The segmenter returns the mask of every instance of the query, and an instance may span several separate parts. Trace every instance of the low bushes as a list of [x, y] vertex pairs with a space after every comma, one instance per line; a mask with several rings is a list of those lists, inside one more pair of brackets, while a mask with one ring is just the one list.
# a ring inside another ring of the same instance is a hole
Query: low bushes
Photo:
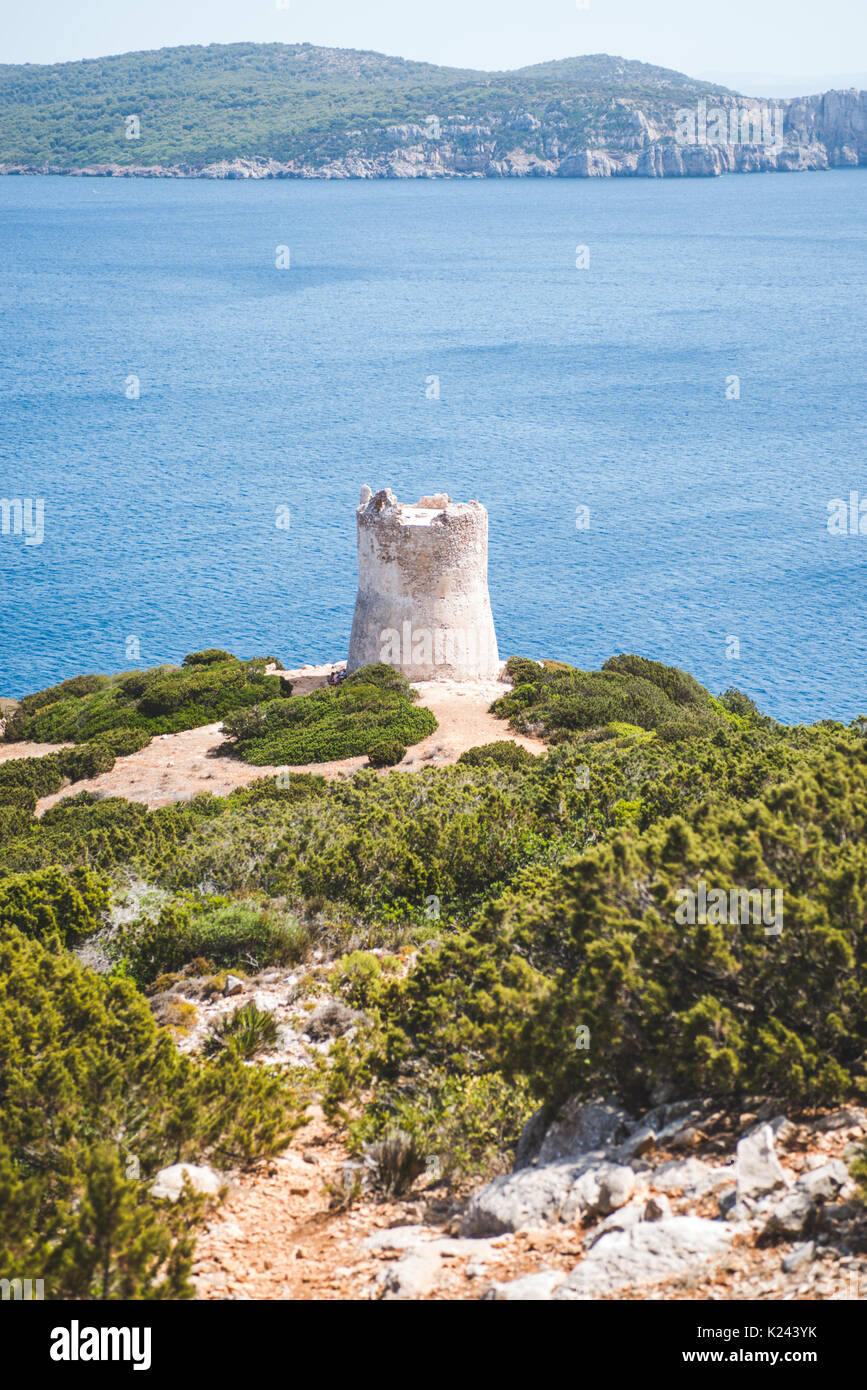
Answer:
[[[366, 768], [333, 782], [309, 773], [262, 779], [228, 797], [202, 796], [160, 809], [82, 794], [31, 822], [33, 766], [0, 779], [0, 936], [17, 940], [13, 958], [0, 955], [0, 1188], [5, 1219], [0, 1255], [36, 1251], [33, 1211], [40, 1207], [50, 1251], [66, 1239], [52, 1215], [64, 1211], [75, 1249], [67, 1289], [93, 1288], [91, 1232], [105, 1219], [124, 1247], [108, 1282], [142, 1297], [161, 1287], [172, 1259], [183, 1266], [186, 1235], [152, 1227], [145, 1183], [129, 1186], [117, 1136], [141, 1159], [143, 1176], [175, 1158], [221, 1162], [281, 1144], [299, 1106], [254, 1064], [266, 1025], [251, 1017], [228, 1026], [208, 1064], [177, 1058], [169, 1029], [158, 1030], [135, 986], [154, 987], [168, 1025], [186, 1022], [172, 984], [216, 972], [201, 990], [219, 991], [226, 969], [252, 976], [266, 965], [294, 965], [314, 943], [326, 953], [309, 981], [364, 1014], [352, 1039], [336, 1039], [318, 1075], [329, 1115], [345, 1111], [357, 1152], [376, 1165], [382, 1185], [483, 1170], [502, 1161], [530, 1108], [569, 1096], [617, 1093], [638, 1106], [656, 1095], [776, 1096], [780, 1107], [847, 1100], [865, 1086], [867, 1049], [867, 720], [790, 729], [764, 719], [735, 691], [716, 700], [677, 672], [620, 658], [591, 685], [563, 666], [516, 662], [515, 715], [534, 723], [565, 711], [549, 752], [535, 759], [508, 742], [472, 750], [458, 765], [387, 777]], [[416, 709], [398, 673], [375, 667], [313, 697], [271, 701], [238, 713], [239, 743], [270, 737], [320, 737], [341, 718], [357, 730]], [[783, 890], [783, 932], [770, 937], [759, 922], [676, 919], [677, 893], [702, 878], [715, 887]], [[107, 875], [145, 905], [115, 939], [116, 967], [106, 980], [78, 970], [67, 954], [105, 920]], [[147, 1269], [135, 1263], [139, 1228], [162, 1253]], [[601, 696], [617, 688], [634, 717], [615, 717]], [[115, 1201], [127, 1213], [120, 1228], [101, 1216]]]
[[363, 1116], [349, 1126], [350, 1151], [368, 1154], [383, 1161], [395, 1141], [402, 1152], [416, 1156], [416, 1162], [403, 1162], [390, 1182], [388, 1172], [382, 1172], [379, 1184], [384, 1190], [400, 1191], [409, 1186], [415, 1177], [424, 1174], [429, 1182], [447, 1182], [485, 1172], [497, 1166], [536, 1105], [525, 1081], [508, 1081], [499, 1074], [456, 1076], [443, 1069], [426, 1074], [423, 1083], [401, 1089], [385, 1086], [365, 1108]]
[[100, 928], [110, 905], [110, 884], [107, 878], [83, 868], [74, 868], [66, 871], [57, 867], [30, 874], [13, 875], [0, 879], [0, 927], [12, 926], [24, 934], [47, 943], [53, 940], [67, 946], [75, 945]]
[[266, 1010], [260, 1010], [254, 1003], [249, 1002], [215, 1024], [207, 1036], [204, 1048], [206, 1055], [214, 1056], [225, 1050], [245, 1060], [249, 1060], [261, 1052], [274, 1047], [277, 1037], [277, 1024], [272, 1014]]
[[113, 754], [115, 758], [131, 755], [147, 747], [151, 740], [151, 734], [145, 729], [128, 729], [118, 728], [103, 732], [99, 737], [99, 744]]
[[624, 725], [656, 731], [671, 742], [707, 734], [738, 722], [738, 715], [752, 704], [737, 692], [729, 692], [730, 706], [716, 699], [688, 673], [637, 656], [621, 655], [607, 660], [599, 672], [586, 672], [558, 663], [547, 663], [542, 667], [523, 658], [511, 658], [506, 667], [514, 683], [512, 691], [492, 704], [492, 712], [508, 720], [518, 732], [537, 733], [556, 742], [594, 731], [602, 735]]
[[204, 796], [151, 811], [138, 803], [80, 795], [56, 805], [37, 822], [19, 826], [4, 842], [0, 872], [21, 872], [62, 864], [85, 864], [113, 873], [131, 871], [147, 882], [179, 892], [201, 891], [288, 899], [315, 915], [332, 906], [337, 919], [362, 917], [372, 935], [363, 944], [393, 945], [392, 924], [428, 923], [434, 895], [444, 920], [467, 919], [481, 900], [507, 883], [528, 863], [553, 864], [590, 845], [608, 840], [625, 818], [637, 833], [676, 813], [691, 815], [708, 797], [726, 805], [765, 796], [768, 788], [863, 742], [858, 734], [839, 725], [796, 729], [774, 726], [723, 730], [681, 743], [615, 737], [556, 744], [546, 755], [516, 770], [490, 763], [429, 768], [412, 775], [384, 777], [364, 768], [349, 779], [328, 782], [312, 773], [263, 779], [225, 798]]
[[387, 743], [405, 748], [430, 735], [438, 727], [432, 712], [415, 706], [415, 693], [400, 673], [382, 664], [358, 670], [338, 686], [322, 688], [302, 697], [276, 701], [225, 719], [224, 730], [233, 741], [233, 750], [247, 762], [259, 765], [300, 765], [337, 760], [370, 753], [379, 744]]
[[0, 763], [0, 798], [7, 788], [28, 788], [37, 799], [55, 793], [70, 783], [94, 777], [111, 770], [115, 762], [115, 753], [102, 740], [38, 757], [15, 759]]
[[117, 756], [143, 746], [154, 734], [176, 732], [219, 720], [232, 711], [280, 696], [280, 676], [266, 674], [267, 659], [244, 661], [215, 649], [185, 657], [183, 667], [163, 666], [109, 677], [95, 676], [78, 677], [24, 698], [7, 723], [5, 741], [28, 740], [47, 742], [90, 742], [121, 731], [149, 737], [136, 745], [130, 737], [117, 748]]
[[[688, 822], [678, 815], [658, 822], [643, 834], [624, 829], [604, 844], [557, 867], [525, 869], [502, 897], [485, 907], [470, 931], [421, 956], [414, 972], [387, 995], [383, 1074], [387, 1077], [422, 1056], [426, 1064], [527, 1079], [541, 1101], [612, 1092], [644, 1105], [661, 1086], [675, 1096], [769, 1094], [789, 1104], [836, 1103], [857, 1093], [867, 1082], [867, 989], [865, 985], [867, 873], [867, 749], [860, 742], [819, 759], [788, 783], [767, 789], [761, 801], [695, 807]], [[737, 888], [782, 892], [782, 932], [768, 933], [766, 920], [737, 921], [715, 910], [678, 918], [679, 889], [695, 888], [700, 879], [727, 895]], [[580, 1028], [587, 1028], [587, 1046], [577, 1043]]]
[[232, 654], [221, 649], [212, 648], [186, 655], [182, 662], [183, 667], [196, 666], [205, 666], [229, 662], [236, 660]]
[[155, 921], [142, 919], [126, 928], [113, 945], [113, 951], [139, 985], [147, 985], [165, 974], [178, 971], [198, 958], [205, 958], [215, 969], [242, 968], [253, 973], [272, 965], [290, 965], [305, 957], [309, 944], [307, 932], [294, 920], [284, 915], [241, 904], [229, 904], [216, 900], [210, 903], [172, 904], [164, 907]]
[[37, 794], [33, 788], [25, 785], [5, 784], [0, 783], [0, 807], [15, 808], [26, 813], [28, 817], [35, 811], [37, 802]]

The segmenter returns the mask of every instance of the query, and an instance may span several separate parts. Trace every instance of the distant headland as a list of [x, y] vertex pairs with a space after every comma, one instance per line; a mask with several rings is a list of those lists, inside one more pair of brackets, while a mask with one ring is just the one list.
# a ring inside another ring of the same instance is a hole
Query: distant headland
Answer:
[[54, 65], [0, 65], [0, 173], [220, 179], [314, 178], [318, 179], [560, 177], [707, 177], [729, 172], [800, 171], [867, 165], [867, 92], [851, 89], [785, 100], [755, 100], [673, 70], [599, 53], [497, 73], [444, 67], [372, 53], [299, 44], [234, 44], [178, 47]]

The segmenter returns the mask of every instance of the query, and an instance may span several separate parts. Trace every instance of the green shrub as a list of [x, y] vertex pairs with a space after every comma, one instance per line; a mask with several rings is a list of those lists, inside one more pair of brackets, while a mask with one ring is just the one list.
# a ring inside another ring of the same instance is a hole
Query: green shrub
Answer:
[[113, 950], [134, 979], [142, 985], [149, 984], [161, 975], [180, 970], [199, 957], [205, 958], [215, 968], [242, 968], [254, 973], [269, 966], [295, 964], [305, 956], [309, 942], [307, 931], [291, 918], [240, 904], [169, 904], [162, 909], [156, 921], [142, 919], [125, 928], [113, 945]]
[[382, 967], [379, 959], [367, 951], [355, 951], [344, 956], [338, 963], [332, 977], [333, 985], [347, 1000], [354, 1008], [363, 1010], [372, 1008], [380, 998], [384, 982]]
[[697, 732], [696, 726], [688, 720], [671, 720], [660, 724], [656, 730], [656, 736], [663, 741], [670, 743], [677, 743], [687, 740], [696, 736]]
[[612, 721], [607, 727], [607, 731], [619, 739], [646, 741], [654, 736], [653, 732], [642, 729], [640, 726], [620, 721]]
[[0, 788], [25, 788], [31, 790], [37, 798], [51, 794], [61, 788], [64, 782], [57, 753], [43, 757], [10, 760], [0, 764]]
[[538, 757], [518, 743], [508, 740], [502, 740], [471, 748], [460, 755], [457, 763], [468, 766], [481, 766], [487, 763], [493, 763], [498, 766], [515, 769], [528, 768], [537, 763]]
[[325, 796], [328, 790], [328, 783], [325, 777], [312, 773], [301, 773], [285, 772], [276, 777], [258, 778], [232, 794], [232, 805], [235, 807], [265, 802], [289, 804], [304, 802]]
[[373, 744], [368, 755], [370, 765], [375, 768], [381, 768], [395, 766], [405, 758], [407, 751], [406, 747], [395, 739], [383, 739]]
[[297, 765], [338, 760], [367, 753], [379, 743], [387, 741], [410, 747], [436, 730], [436, 720], [429, 710], [414, 706], [414, 692], [400, 673], [383, 664], [359, 669], [338, 686], [319, 689], [306, 696], [274, 701], [259, 709], [226, 718], [224, 728], [240, 758], [257, 765]]
[[99, 737], [99, 744], [110, 751], [116, 758], [130, 755], [142, 750], [150, 744], [152, 736], [148, 731], [141, 729], [129, 729], [118, 728], [102, 733]]
[[[108, 677], [93, 674], [76, 676], [57, 685], [23, 697], [15, 713], [18, 724], [46, 706], [72, 699], [80, 699], [93, 694], [102, 689], [110, 682]], [[15, 741], [19, 734], [10, 737], [10, 730], [7, 728], [6, 741]]]
[[186, 667], [191, 666], [206, 666], [218, 663], [232, 662], [237, 659], [231, 654], [221, 649], [212, 648], [186, 655], [183, 659], [182, 665]]
[[398, 694], [411, 701], [418, 700], [418, 692], [414, 690], [407, 678], [397, 669], [385, 663], [374, 663], [357, 669], [346, 677], [342, 685], [350, 688], [356, 684], [373, 687], [381, 691]]
[[249, 1002], [215, 1024], [208, 1033], [204, 1046], [205, 1055], [213, 1056], [225, 1050], [245, 1060], [249, 1060], [261, 1052], [274, 1047], [277, 1037], [277, 1025], [272, 1013], [257, 1008], [253, 1003]]
[[27, 788], [38, 798], [53, 794], [69, 783], [93, 777], [112, 769], [116, 756], [107, 745], [101, 742], [95, 742], [37, 757], [10, 760], [0, 764], [0, 796], [9, 788]]
[[[280, 677], [265, 674], [265, 660], [243, 661], [216, 651], [192, 656], [208, 656], [208, 662], [188, 661], [183, 667], [164, 666], [107, 677], [80, 677], [34, 696], [25, 697], [9, 725], [6, 737], [49, 742], [92, 742], [119, 731], [153, 734], [177, 732], [220, 720], [232, 711], [280, 696]], [[119, 745], [132, 751], [131, 741]]]
[[64, 774], [73, 782], [93, 778], [112, 769], [115, 762], [115, 755], [107, 745], [100, 741], [93, 741], [55, 755]]
[[658, 732], [673, 741], [709, 733], [732, 722], [728, 711], [691, 676], [682, 671], [635, 655], [621, 655], [607, 660], [600, 672], [584, 672], [560, 663], [546, 663], [543, 668], [522, 658], [510, 658], [506, 669], [515, 684], [511, 692], [491, 705], [492, 713], [510, 720], [511, 726], [520, 732], [540, 734], [557, 742], [591, 732], [616, 733], [619, 726]]
[[76, 944], [100, 928], [110, 905], [110, 883], [105, 877], [82, 868], [65, 871], [59, 867], [24, 875], [13, 875], [0, 879], [0, 926], [13, 926], [26, 936], [48, 941], [53, 938], [68, 946]]
[[[833, 1104], [856, 1094], [866, 1081], [867, 1015], [861, 965], [867, 945], [863, 904], [867, 897], [867, 857], [859, 850], [867, 827], [867, 749], [851, 741], [817, 759], [790, 782], [767, 788], [761, 801], [723, 805], [705, 802], [686, 820], [679, 816], [655, 822], [643, 835], [614, 833], [608, 842], [556, 867], [526, 869], [501, 898], [484, 909], [471, 931], [421, 955], [412, 974], [387, 994], [385, 1075], [419, 1055], [429, 1064], [527, 1078], [542, 1101], [612, 1091], [643, 1105], [662, 1084], [675, 1096], [769, 1094], [788, 1104]], [[681, 921], [676, 915], [679, 889], [695, 888], [700, 879], [719, 889], [781, 889], [785, 906], [783, 933], [767, 935], [762, 922]], [[575, 1048], [579, 1026], [589, 1028], [590, 1049]]]
[[[350, 1125], [350, 1150], [371, 1157], [378, 1166], [379, 1185], [386, 1191], [404, 1191], [423, 1173], [429, 1181], [451, 1182], [506, 1167], [521, 1129], [536, 1105], [525, 1081], [508, 1081], [499, 1074], [455, 1076], [442, 1069], [426, 1074], [423, 1088], [413, 1081], [402, 1088], [382, 1087], [361, 1118]], [[401, 1155], [402, 1161], [394, 1162], [392, 1148]], [[395, 1145], [396, 1135], [403, 1141]]]
[[144, 693], [147, 688], [161, 677], [173, 673], [178, 674], [179, 667], [167, 665], [145, 670], [137, 670], [114, 677], [119, 695], [127, 698], [131, 701], [138, 700]]
[[624, 654], [607, 659], [601, 670], [627, 674], [645, 680], [661, 689], [669, 700], [678, 705], [705, 707], [708, 702], [708, 692], [693, 676], [679, 669], [635, 655]]
[[3, 847], [11, 841], [26, 835], [30, 827], [31, 815], [25, 809], [6, 804], [0, 799], [0, 847]]
[[741, 691], [734, 687], [730, 687], [719, 697], [720, 701], [727, 710], [745, 719], [751, 719], [759, 716], [759, 712], [755, 703], [751, 698]]
[[35, 811], [37, 802], [37, 794], [33, 788], [25, 785], [6, 784], [0, 783], [0, 807], [13, 807], [31, 814]]
[[249, 743], [266, 735], [276, 722], [276, 715], [272, 715], [269, 726], [269, 705], [255, 705], [229, 714], [223, 724], [223, 732], [240, 745]]
[[515, 689], [526, 686], [531, 689], [538, 684], [544, 673], [544, 666], [539, 662], [528, 658], [510, 657], [506, 664], [506, 669]]

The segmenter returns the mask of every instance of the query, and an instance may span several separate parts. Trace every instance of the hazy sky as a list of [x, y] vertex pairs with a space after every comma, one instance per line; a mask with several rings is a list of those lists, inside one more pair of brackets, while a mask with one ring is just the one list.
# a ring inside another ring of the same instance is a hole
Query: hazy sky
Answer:
[[495, 69], [584, 53], [605, 52], [674, 67], [694, 75], [760, 75], [798, 84], [804, 79], [854, 76], [867, 70], [867, 0], [731, 0], [555, 0], [0, 0], [0, 62], [51, 62], [180, 44], [243, 41], [286, 41], [370, 49], [446, 64]]

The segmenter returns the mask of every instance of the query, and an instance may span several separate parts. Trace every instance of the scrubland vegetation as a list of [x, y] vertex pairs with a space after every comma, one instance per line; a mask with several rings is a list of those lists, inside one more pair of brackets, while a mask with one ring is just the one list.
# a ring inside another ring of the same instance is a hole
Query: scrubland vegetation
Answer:
[[[536, 757], [504, 739], [464, 755], [457, 765], [412, 772], [363, 770], [340, 782], [306, 774], [262, 779], [227, 797], [206, 796], [156, 810], [81, 793], [34, 819], [37, 759], [0, 786], [0, 1203], [7, 1216], [0, 1245], [5, 1266], [50, 1273], [65, 1296], [173, 1297], [186, 1295], [197, 1204], [166, 1205], [148, 1197], [148, 1176], [178, 1158], [237, 1165], [285, 1146], [314, 1091], [359, 1152], [403, 1135], [400, 1181], [411, 1181], [430, 1152], [449, 1155], [443, 1182], [484, 1171], [510, 1153], [531, 1110], [575, 1094], [616, 1093], [635, 1107], [665, 1096], [769, 1094], [801, 1108], [864, 1095], [867, 1042], [867, 720], [788, 728], [764, 716], [737, 690], [715, 697], [682, 671], [623, 655], [593, 674], [559, 664], [512, 660], [513, 691], [493, 707], [507, 726], [548, 740], [548, 753]], [[94, 747], [100, 710], [158, 719], [141, 708], [153, 686], [223, 670], [238, 701], [225, 720], [238, 752], [254, 761], [305, 761], [419, 731], [418, 710], [395, 672], [373, 668], [303, 700], [274, 697], [261, 665], [220, 659], [122, 689], [122, 678], [89, 677], [24, 702], [12, 725], [18, 736], [81, 735], [73, 755]], [[353, 1041], [338, 1040], [315, 1073], [259, 1065], [270, 1027], [255, 1011], [233, 1015], [196, 1055], [181, 1055], [171, 1030], [155, 1020], [146, 995], [173, 974], [306, 966], [321, 951], [320, 982], [364, 1018]], [[702, 879], [719, 888], [782, 889], [785, 911], [781, 934], [700, 914], [693, 924], [676, 918], [677, 893]], [[74, 954], [99, 940], [110, 965], [99, 975]], [[124, 1153], [136, 1153], [141, 1173], [128, 1174]]]

